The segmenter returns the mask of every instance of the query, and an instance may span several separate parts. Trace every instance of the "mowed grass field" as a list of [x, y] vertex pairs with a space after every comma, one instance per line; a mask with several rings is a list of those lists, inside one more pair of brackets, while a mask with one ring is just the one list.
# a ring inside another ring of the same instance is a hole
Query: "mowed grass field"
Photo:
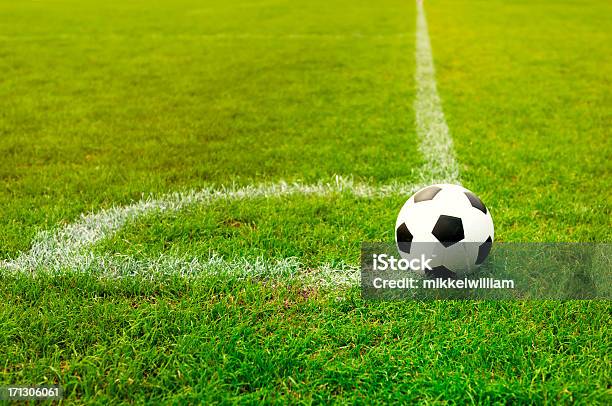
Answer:
[[[411, 1], [248, 1], [0, 2], [0, 260], [10, 260], [29, 250], [38, 232], [57, 229], [77, 221], [80, 215], [172, 192], [289, 181], [310, 184], [335, 181], [335, 175], [374, 187], [396, 183], [417, 185], [425, 160], [420, 152], [415, 120], [415, 4]], [[119, 279], [71, 270], [57, 274], [36, 268], [22, 273], [1, 271], [0, 286], [0, 384], [62, 384], [68, 402], [323, 402], [559, 403], [608, 404], [612, 401], [611, 308], [607, 301], [537, 302], [375, 302], [362, 300], [358, 287], [314, 286], [293, 278], [246, 278], [233, 275], [126, 277]], [[425, 1], [440, 97], [454, 143], [462, 183], [482, 197], [492, 212], [498, 241], [611, 241], [610, 161], [612, 5], [604, 1]], [[298, 259], [301, 271], [314, 273], [322, 266], [357, 266], [361, 241], [392, 241], [394, 219], [407, 196], [395, 193], [364, 198], [340, 191], [322, 195], [261, 196], [250, 199], [223, 199], [139, 217], [90, 249], [97, 254], [146, 261], [169, 255], [206, 261], [211, 255], [243, 261]]]

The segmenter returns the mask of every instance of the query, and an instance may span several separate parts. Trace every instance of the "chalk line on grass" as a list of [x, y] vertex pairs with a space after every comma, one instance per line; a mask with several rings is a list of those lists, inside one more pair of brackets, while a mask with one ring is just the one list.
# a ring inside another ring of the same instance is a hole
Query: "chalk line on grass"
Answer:
[[422, 3], [417, 1], [416, 68], [415, 78], [417, 89], [414, 106], [420, 149], [427, 163], [419, 170], [419, 184], [395, 184], [376, 186], [359, 183], [337, 176], [333, 182], [312, 184], [290, 183], [283, 182], [242, 187], [209, 188], [185, 193], [173, 193], [157, 199], [145, 199], [130, 205], [112, 208], [81, 216], [77, 222], [54, 231], [43, 231], [37, 235], [30, 250], [13, 260], [0, 261], [0, 267], [14, 271], [33, 273], [40, 270], [55, 272], [71, 271], [90, 272], [103, 277], [141, 276], [152, 277], [169, 273], [184, 276], [226, 273], [238, 275], [263, 276], [285, 275], [303, 278], [318, 284], [357, 285], [359, 271], [357, 267], [346, 264], [335, 267], [325, 264], [306, 273], [298, 258], [290, 258], [275, 260], [261, 258], [249, 262], [245, 258], [225, 259], [214, 255], [206, 260], [162, 256], [156, 259], [144, 261], [122, 255], [97, 255], [91, 251], [95, 244], [114, 235], [129, 221], [155, 212], [178, 211], [191, 205], [206, 204], [221, 200], [238, 200], [295, 195], [327, 196], [338, 193], [346, 193], [359, 197], [380, 198], [393, 195], [409, 195], [422, 187], [432, 183], [459, 183], [459, 173], [453, 150], [452, 141], [445, 119], [437, 89], [432, 55], [426, 19]]
[[[245, 200], [259, 198], [301, 195], [327, 196], [343, 193], [362, 198], [378, 198], [395, 195], [409, 195], [422, 186], [395, 183], [386, 185], [374, 186], [356, 182], [336, 175], [334, 182], [310, 184], [280, 182], [241, 187], [211, 188], [185, 193], [172, 193], [157, 199], [145, 199], [130, 205], [112, 208], [95, 213], [84, 215], [76, 222], [54, 231], [43, 231], [37, 235], [30, 250], [11, 261], [0, 262], [0, 267], [15, 271], [34, 272], [41, 269], [52, 272], [58, 272], [70, 270], [91, 272], [109, 277], [159, 275], [170, 271], [186, 276], [204, 272], [215, 273], [222, 271], [231, 271], [237, 274], [240, 268], [250, 270], [253, 276], [278, 266], [284, 274], [297, 267], [298, 259], [272, 260], [259, 259], [251, 266], [246, 266], [246, 260], [238, 258], [223, 262], [218, 256], [205, 261], [165, 257], [146, 262], [123, 256], [102, 256], [94, 254], [91, 249], [95, 244], [114, 235], [128, 222], [142, 216], [156, 212], [178, 211], [189, 206], [199, 204], [209, 204], [222, 200]], [[324, 264], [318, 277], [339, 283], [347, 278], [346, 270], [357, 272], [356, 268], [346, 265], [336, 269]]]
[[453, 148], [453, 142], [446, 122], [437, 88], [434, 65], [425, 11], [422, 1], [417, 1], [416, 52], [416, 69], [415, 73], [416, 95], [414, 105], [417, 134], [420, 140], [420, 150], [425, 159], [427, 168], [422, 173], [427, 178], [439, 179], [436, 183], [459, 183], [459, 171]]

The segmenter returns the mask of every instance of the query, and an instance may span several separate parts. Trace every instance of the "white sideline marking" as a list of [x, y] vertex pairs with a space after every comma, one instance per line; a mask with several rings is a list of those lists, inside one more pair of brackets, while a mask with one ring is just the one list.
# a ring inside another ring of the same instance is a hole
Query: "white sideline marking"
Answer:
[[174, 193], [155, 199], [146, 199], [124, 207], [117, 207], [82, 216], [77, 222], [52, 232], [44, 231], [37, 235], [30, 250], [13, 260], [0, 261], [0, 267], [14, 271], [34, 273], [39, 270], [55, 272], [70, 271], [91, 272], [103, 277], [139, 276], [152, 278], [157, 275], [172, 274], [187, 276], [202, 274], [230, 273], [237, 275], [287, 275], [306, 279], [317, 284], [349, 285], [354, 287], [358, 282], [359, 268], [342, 264], [338, 270], [326, 264], [307, 274], [296, 257], [279, 260], [258, 259], [252, 263], [243, 258], [227, 260], [214, 255], [206, 261], [165, 256], [145, 262], [127, 256], [113, 255], [96, 255], [90, 250], [96, 243], [112, 236], [128, 222], [145, 215], [158, 211], [177, 211], [194, 204], [210, 204], [219, 200], [235, 200], [292, 195], [309, 195], [326, 196], [336, 193], [346, 193], [359, 197], [382, 197], [394, 195], [409, 195], [424, 186], [434, 183], [458, 183], [459, 177], [451, 139], [437, 91], [433, 61], [424, 10], [421, 1], [417, 3], [416, 68], [415, 78], [417, 89], [416, 99], [414, 105], [421, 151], [427, 163], [419, 171], [419, 185], [394, 184], [379, 186], [373, 186], [359, 183], [337, 176], [334, 182], [308, 185], [298, 183], [290, 184], [284, 182], [238, 188], [204, 189], [198, 192]]
[[416, 51], [416, 62], [415, 81], [417, 89], [414, 107], [416, 118], [417, 133], [420, 139], [420, 150], [424, 157], [428, 167], [426, 177], [440, 180], [434, 183], [459, 183], [459, 171], [453, 148], [453, 142], [446, 122], [436, 84], [435, 73], [426, 17], [423, 2], [419, 0], [417, 4]]

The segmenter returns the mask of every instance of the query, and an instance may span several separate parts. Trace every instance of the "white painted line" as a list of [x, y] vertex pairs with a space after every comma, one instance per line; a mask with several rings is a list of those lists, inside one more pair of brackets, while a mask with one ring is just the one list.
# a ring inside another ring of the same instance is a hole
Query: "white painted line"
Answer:
[[[93, 245], [100, 241], [111, 237], [128, 222], [140, 217], [157, 211], [164, 212], [178, 211], [188, 206], [198, 204], [209, 204], [221, 200], [243, 200], [264, 197], [275, 197], [293, 195], [306, 195], [327, 196], [340, 193], [345, 193], [358, 197], [382, 197], [394, 195], [408, 196], [424, 185], [413, 185], [391, 184], [376, 187], [359, 183], [337, 176], [332, 183], [303, 184], [299, 183], [290, 184], [283, 182], [272, 184], [262, 184], [257, 186], [235, 187], [216, 189], [210, 188], [195, 192], [170, 194], [157, 199], [147, 199], [122, 207], [117, 207], [82, 216], [80, 220], [53, 232], [45, 231], [38, 234], [29, 252], [21, 254], [16, 260], [0, 262], [0, 267], [18, 271], [32, 272], [41, 269], [49, 271], [60, 271], [68, 269], [78, 270], [105, 267], [115, 273], [120, 267], [131, 265], [130, 261], [97, 257], [90, 252]], [[199, 264], [195, 269], [204, 269], [209, 266]]]
[[453, 148], [453, 142], [446, 122], [436, 84], [435, 72], [425, 11], [422, 1], [417, 1], [416, 54], [416, 69], [415, 73], [416, 95], [414, 106], [416, 117], [417, 133], [420, 139], [420, 150], [426, 162], [426, 168], [422, 172], [423, 180], [432, 181], [429, 183], [459, 183], [459, 171]]

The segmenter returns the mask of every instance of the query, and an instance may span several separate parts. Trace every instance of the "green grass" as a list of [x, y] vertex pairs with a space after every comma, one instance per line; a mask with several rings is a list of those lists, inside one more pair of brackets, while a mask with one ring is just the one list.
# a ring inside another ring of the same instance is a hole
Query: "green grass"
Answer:
[[7, 2], [0, 3], [2, 23], [0, 30], [0, 70], [4, 73], [0, 88], [0, 185], [0, 257], [8, 257], [27, 249], [35, 232], [75, 219], [80, 213], [140, 199], [141, 195], [230, 183], [247, 184], [264, 180], [299, 180], [313, 182], [339, 174], [381, 182], [393, 180], [410, 181], [421, 159], [416, 150], [414, 122], [411, 106], [414, 98], [413, 76], [414, 9], [402, 2], [386, 1], [384, 9], [351, 2], [310, 2], [298, 7], [287, 1], [229, 6], [221, 2], [204, 5], [194, 1], [181, 4], [162, 2], [152, 3], [65, 2], [51, 5]]
[[[73, 222], [82, 213], [130, 202], [143, 196], [235, 183], [241, 185], [277, 180], [328, 181], [337, 173], [370, 183], [414, 182], [421, 163], [414, 124], [414, 2], [301, 1], [209, 2], [163, 0], [152, 2], [0, 2], [0, 254], [4, 260], [28, 249], [36, 232]], [[19, 276], [0, 271], [0, 384], [61, 383], [70, 403], [171, 402], [360, 402], [385, 401], [459, 403], [611, 403], [610, 302], [364, 302], [357, 289], [311, 288], [297, 281], [225, 278], [103, 279], [78, 274]], [[611, 241], [611, 106], [610, 6], [606, 1], [567, 2], [425, 1], [439, 88], [461, 169], [462, 182], [481, 196], [493, 213], [498, 241]], [[339, 192], [327, 197], [294, 196], [217, 202], [172, 213], [155, 213], [127, 224], [118, 234], [94, 246], [97, 253], [127, 254], [144, 259], [165, 254], [206, 258], [212, 251], [227, 257], [298, 257], [308, 268], [323, 263], [357, 263], [360, 241], [389, 241], [402, 197], [356, 198]]]
[[[208, 258], [213, 252], [226, 258], [243, 257], [253, 260], [261, 257], [279, 259], [290, 257], [298, 257], [305, 266], [316, 267], [321, 264], [359, 263], [361, 241], [393, 241], [393, 229], [387, 225], [394, 223], [398, 208], [404, 203], [402, 197], [381, 199], [367, 198], [356, 198], [339, 193], [326, 197], [301, 196], [262, 198], [230, 201], [222, 200], [209, 205], [195, 206], [177, 213], [161, 213], [144, 217], [131, 223], [112, 237], [99, 243], [95, 248], [98, 254], [112, 253], [129, 255], [139, 259], [156, 258], [164, 254], [189, 257]], [[381, 219], [372, 223], [372, 218]]]
[[430, 1], [427, 8], [438, 81], [448, 123], [453, 135], [464, 185], [482, 194], [494, 214], [499, 238], [508, 241], [612, 241], [612, 198], [607, 191], [612, 171], [612, 147], [609, 124], [612, 119], [612, 83], [608, 75], [612, 68], [612, 55], [608, 51], [612, 33], [610, 29], [610, 3], [601, 1], [525, 2], [480, 1], [474, 2], [457, 1], [453, 2]]
[[334, 292], [281, 282], [243, 281], [224, 278], [186, 281], [178, 278], [161, 282], [100, 280], [85, 276], [70, 276], [6, 278], [0, 290], [2, 297], [0, 351], [5, 375], [18, 382], [61, 381], [69, 398], [113, 403], [120, 399], [136, 402], [170, 400], [177, 402], [255, 401], [312, 402], [339, 400], [347, 402], [372, 400], [414, 402], [451, 401], [458, 402], [553, 403], [578, 401], [589, 404], [609, 401], [609, 326], [611, 321], [608, 302], [426, 302], [363, 302], [358, 290]]

